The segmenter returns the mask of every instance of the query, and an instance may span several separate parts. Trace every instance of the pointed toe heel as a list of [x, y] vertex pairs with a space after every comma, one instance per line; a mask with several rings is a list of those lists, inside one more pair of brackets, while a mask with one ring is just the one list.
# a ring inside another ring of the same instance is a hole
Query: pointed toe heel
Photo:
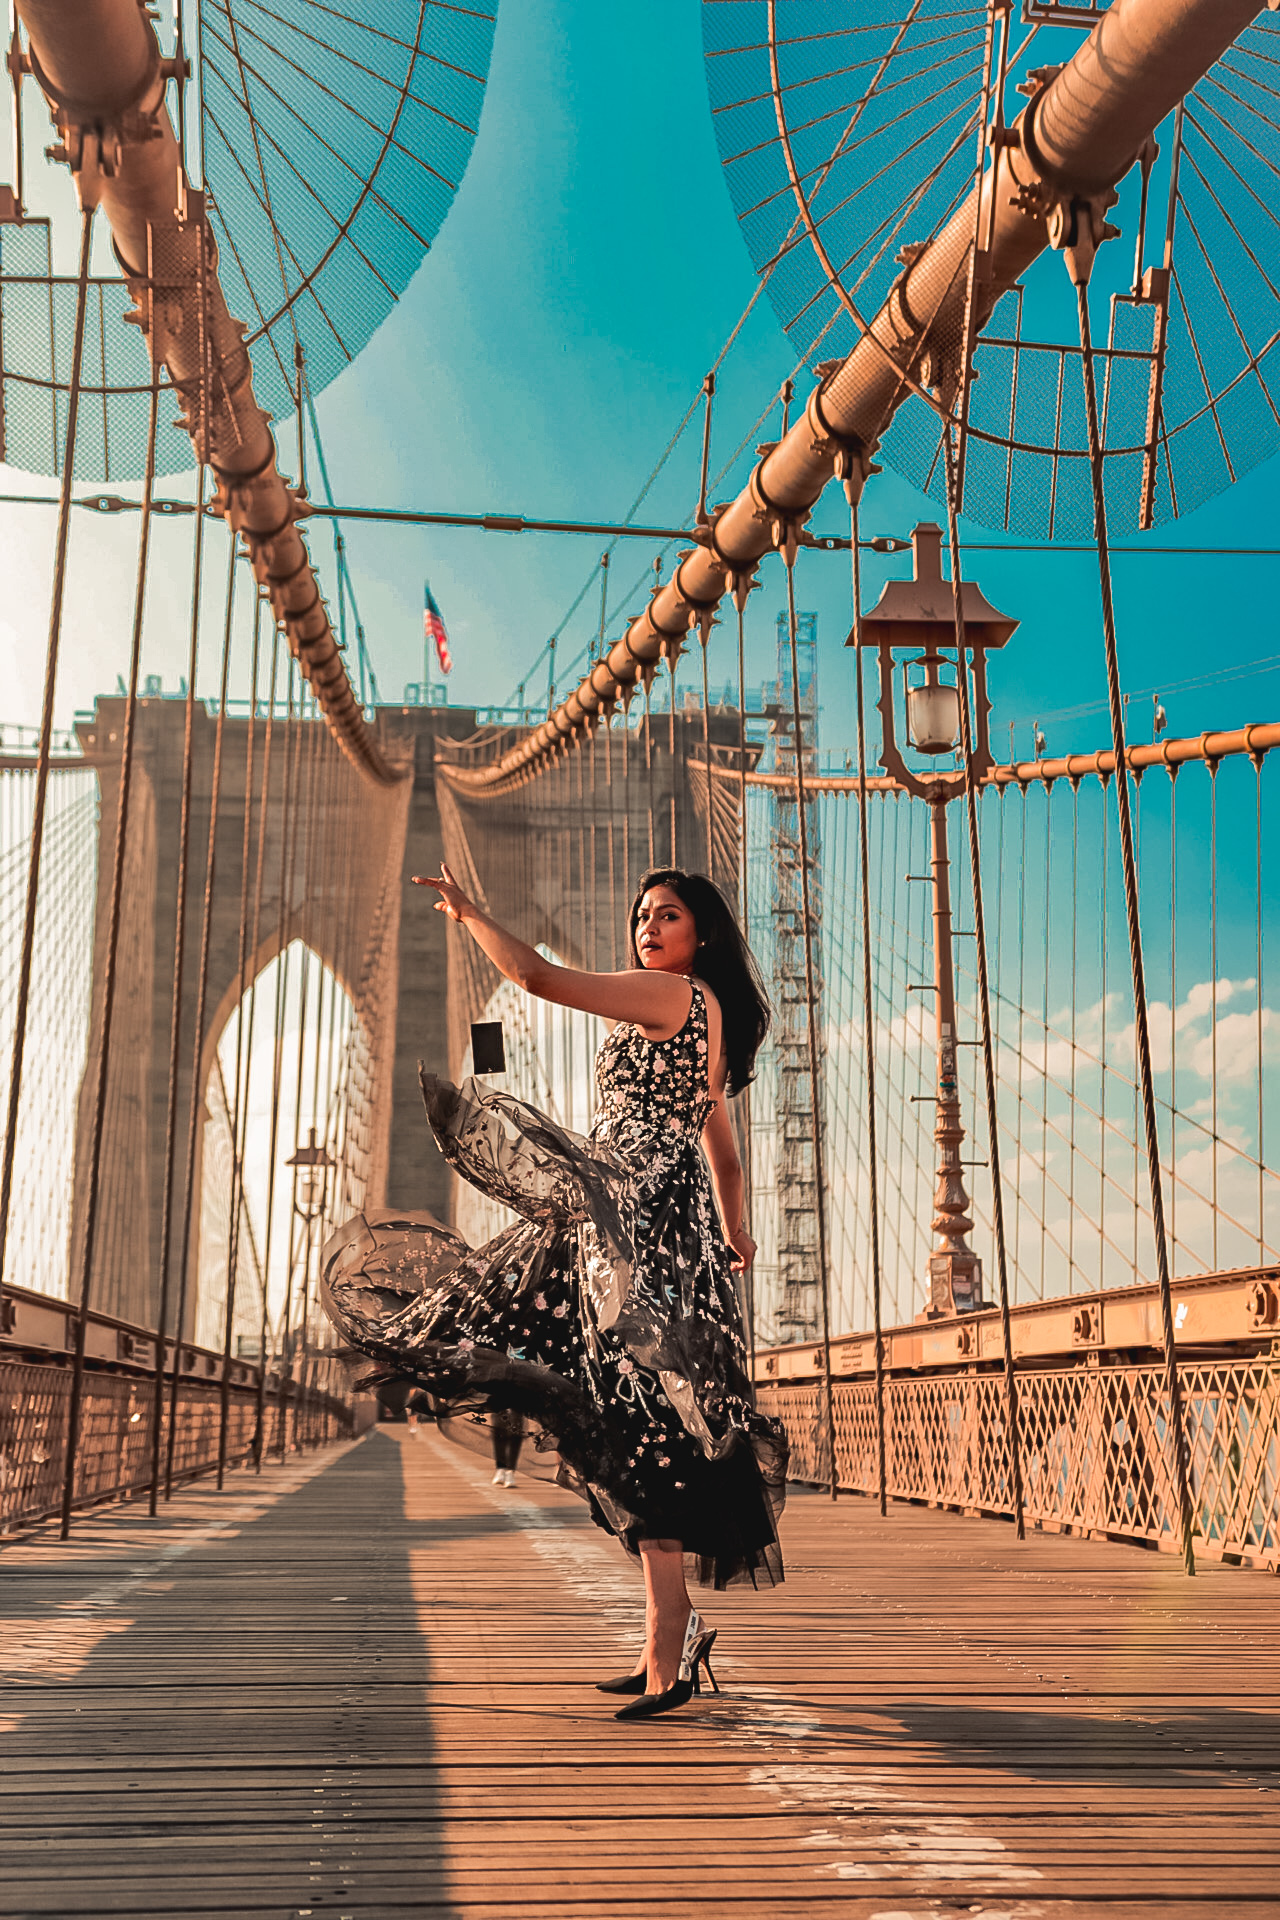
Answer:
[[700, 1668], [704, 1668], [714, 1691], [720, 1691], [710, 1666], [709, 1654], [716, 1638], [716, 1629], [706, 1629], [696, 1611], [691, 1610], [687, 1621], [676, 1682], [662, 1693], [652, 1694], [645, 1691], [646, 1674], [626, 1676], [623, 1680], [603, 1683], [600, 1690], [613, 1693], [631, 1692], [640, 1696], [614, 1714], [618, 1721], [639, 1721], [662, 1715], [685, 1705], [694, 1694], [700, 1693]]
[[619, 1721], [641, 1721], [669, 1712], [686, 1704], [696, 1690], [695, 1683], [692, 1679], [680, 1679], [659, 1695], [645, 1693], [617, 1712], [614, 1717]]
[[603, 1693], [615, 1695], [643, 1695], [646, 1685], [646, 1674], [643, 1670], [636, 1674], [618, 1676], [596, 1684], [596, 1688]]

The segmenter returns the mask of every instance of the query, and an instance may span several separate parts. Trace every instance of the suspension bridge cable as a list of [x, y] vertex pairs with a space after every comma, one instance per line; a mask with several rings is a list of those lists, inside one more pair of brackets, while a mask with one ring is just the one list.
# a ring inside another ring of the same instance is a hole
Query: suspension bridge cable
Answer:
[[[250, 646], [249, 709], [245, 748], [245, 774], [243, 791], [239, 905], [237, 918], [236, 1003], [236, 1031], [232, 1102], [229, 1109], [233, 1178], [228, 1210], [227, 1270], [227, 1321], [230, 1325], [233, 1299], [238, 1280], [241, 1219], [248, 1218], [244, 1189], [245, 1143], [241, 1116], [242, 1076], [244, 1072], [246, 971], [248, 962], [249, 898], [252, 846], [255, 749], [263, 598], [260, 591], [255, 594]], [[229, 1420], [229, 1404], [225, 1418], [220, 1417], [219, 1454], [224, 1459], [227, 1444], [223, 1429]], [[265, 1265], [261, 1271], [262, 1311], [265, 1315], [268, 1272]], [[266, 1374], [265, 1350], [261, 1348], [258, 1356], [260, 1388]]]
[[[999, 1286], [1010, 1481], [1018, 1539], [1026, 1538], [1017, 1384], [1014, 1361], [998, 1123], [998, 1112], [977, 806], [977, 785], [962, 588], [962, 564], [959, 547], [955, 460], [950, 418], [943, 433], [951, 565], [963, 766], [978, 984], [978, 995], [986, 1098], [993, 1223]], [[961, 412], [967, 408], [969, 357], [962, 380]]]
[[88, 297], [88, 284], [94, 207], [87, 204], [82, 210], [75, 325], [61, 491], [56, 535], [49, 629], [46, 656], [22, 940], [9, 1077], [3, 1164], [0, 1173], [0, 1298], [2, 1294], [8, 1242], [21, 1093], [28, 1020], [37, 905], [53, 733], [53, 714], [65, 592], [66, 570]]
[[[287, 1452], [288, 1398], [284, 1383], [294, 1384], [293, 1351], [288, 1343], [292, 1325], [294, 1278], [298, 1263], [294, 1242], [299, 1236], [298, 1171], [296, 1164], [290, 1169], [285, 1298], [282, 1319], [282, 1391], [279, 1448], [282, 1461]], [[306, 850], [302, 859], [304, 897], [310, 897], [310, 863], [313, 838], [311, 809], [314, 802], [314, 741], [306, 730], [306, 683], [299, 690], [299, 713], [292, 726], [297, 738], [297, 757], [300, 765], [304, 754], [308, 763], [305, 773], [297, 774], [297, 785], [308, 787], [307, 807], [295, 806], [293, 842], [289, 857], [289, 876], [296, 874], [298, 866], [297, 842], [302, 818], [307, 817]], [[299, 959], [298, 1008], [298, 1039], [294, 1093], [294, 1142], [300, 1142], [302, 1093], [310, 983], [311, 948], [304, 941]], [[295, 1434], [297, 1438], [298, 1404], [294, 1393]], [[308, 1243], [304, 1257], [310, 1257]]]
[[[174, 1187], [180, 1071], [182, 1008], [185, 979], [187, 897], [189, 870], [195, 715], [202, 588], [205, 515], [197, 514], [193, 547], [192, 594], [181, 791], [175, 915], [175, 938], [167, 1087], [160, 1265], [160, 1286], [163, 1317], [158, 1317], [158, 1343], [162, 1349], [165, 1341], [175, 1202]], [[175, 1311], [167, 1441], [165, 1498], [171, 1497], [187, 1292], [188, 1252], [185, 1240], [178, 1250], [179, 1281]], [[208, 470], [203, 463], [198, 467], [196, 497], [202, 506]], [[189, 1092], [193, 1104], [199, 1096], [194, 1085]]]
[[[226, 704], [236, 589], [236, 534], [229, 529], [226, 557], [226, 602], [217, 720], [213, 734], [213, 773], [209, 782], [209, 835], [205, 849], [205, 879], [200, 916], [200, 959], [196, 965], [196, 1008], [192, 1038], [192, 1081], [186, 1131], [186, 1165], [184, 1169], [182, 1234], [187, 1241], [192, 1230], [192, 1195], [196, 1186], [196, 1139], [201, 1107], [200, 1069], [205, 1039], [205, 1009], [209, 987], [209, 954], [213, 940], [213, 890], [217, 868], [217, 831], [223, 791], [223, 750], [226, 732]], [[155, 1374], [152, 1413], [152, 1476], [147, 1502], [154, 1516], [159, 1498], [159, 1453], [165, 1372], [165, 1334], [169, 1313], [169, 1212], [167, 1207], [159, 1273], [159, 1306], [155, 1320]], [[182, 1337], [180, 1323], [175, 1328], [175, 1368]], [[232, 1182], [236, 1177], [236, 1158], [232, 1139]], [[177, 1111], [177, 1100], [170, 1099], [168, 1110]], [[175, 1005], [179, 994], [175, 976]], [[172, 1186], [167, 1178], [165, 1192]]]
[[[282, 1065], [284, 1038], [284, 1003], [288, 981], [288, 955], [284, 949], [284, 903], [289, 894], [286, 879], [290, 870], [290, 789], [294, 759], [294, 676], [297, 662], [289, 654], [283, 667], [286, 690], [286, 723], [284, 727], [284, 773], [280, 782], [280, 864], [276, 910], [276, 974], [274, 978], [273, 1067], [271, 1074], [271, 1132], [267, 1154], [267, 1213], [263, 1227], [263, 1257], [271, 1289], [271, 1248]], [[271, 794], [271, 760], [280, 656], [280, 627], [276, 621], [271, 649], [271, 706], [267, 712], [267, 738], [263, 747], [263, 790], [253, 882], [253, 924], [246, 963], [253, 976], [249, 985], [249, 1014], [244, 1075], [244, 1133], [248, 1136], [253, 1080], [253, 1042], [257, 1033], [257, 993], [262, 974], [259, 965], [263, 935], [263, 893], [267, 876], [267, 848]], [[234, 1325], [234, 1303], [240, 1258], [240, 1213], [249, 1214], [248, 1195], [242, 1183], [232, 1255], [226, 1274], [226, 1308], [223, 1338], [228, 1351]], [[287, 1418], [283, 1375], [276, 1378], [276, 1417], [283, 1428]], [[219, 1436], [219, 1476], [226, 1469], [226, 1424]], [[263, 1368], [267, 1363], [267, 1352], [263, 1351]]]
[[[286, 661], [284, 758], [280, 806], [280, 853], [276, 912], [274, 1000], [272, 1027], [272, 1073], [264, 1239], [270, 1273], [270, 1251], [274, 1234], [274, 1213], [279, 1173], [279, 1130], [284, 1062], [284, 1025], [291, 969], [290, 956], [284, 942], [286, 876], [290, 867], [293, 812], [291, 800], [296, 761], [294, 711], [294, 664]], [[276, 1443], [281, 1445], [281, 1431], [287, 1423], [286, 1379], [283, 1362], [288, 1333], [290, 1310], [292, 1240], [294, 1223], [291, 1212], [286, 1235], [286, 1284], [271, 1342], [276, 1382]], [[272, 1450], [264, 1435], [263, 1456]]]
[[[1086, 271], [1079, 271], [1071, 254], [1067, 255], [1076, 287], [1081, 359], [1103, 625], [1104, 648], [1115, 765], [1115, 785], [1134, 1002], [1137, 1049], [1152, 1210], [1153, 1237], [1160, 1296], [1165, 1373], [1184, 1564], [1189, 1576], [1195, 1572], [1193, 1539], [1194, 1515], [1182, 1393], [1176, 1354], [1169, 1262], [1140, 920], [1138, 887], [1125, 750], [1123, 707], [1108, 548], [1103, 454], [1099, 430]], [[1087, 208], [1077, 217], [1088, 219]]]
[[[739, 791], [739, 914], [744, 941], [750, 943], [747, 753], [745, 674], [745, 608], [753, 582], [749, 576], [735, 581], [733, 592], [737, 622]], [[744, 1222], [750, 1231], [753, 1197], [753, 1164], [751, 1118], [751, 1089], [749, 1084], [742, 1090], [743, 1122]], [[755, 1282], [754, 1265], [747, 1270], [744, 1281], [749, 1374], [754, 1391], [755, 1377]]]
[[887, 1460], [885, 1419], [885, 1376], [882, 1328], [882, 1281], [879, 1221], [878, 1154], [876, 1116], [875, 1035], [872, 984], [868, 822], [866, 776], [867, 761], [862, 647], [858, 504], [855, 495], [850, 498], [852, 578], [857, 737], [860, 776], [858, 794], [860, 893], [862, 924], [863, 991], [869, 1214], [874, 1340], [878, 1500], [882, 1517], [887, 1513]]
[[[271, 775], [275, 729], [281, 627], [273, 614], [269, 690], [263, 748], [257, 846], [255, 855], [251, 929], [246, 962], [248, 1011], [246, 1016], [242, 997], [239, 1016], [246, 1029], [242, 1144], [247, 1134], [257, 1010], [262, 907], [266, 857]], [[264, 1277], [260, 1331], [259, 1377], [253, 1450], [256, 1470], [260, 1472], [267, 1449], [266, 1412], [270, 1324], [270, 1244], [265, 1232], [262, 1253]], [[241, 1205], [247, 1209], [247, 1199], [242, 1195]]]
[[101, 977], [101, 1025], [92, 1083], [93, 1088], [78, 1281], [75, 1344], [66, 1433], [59, 1538], [69, 1538], [75, 1484], [83, 1391], [85, 1348], [99, 1217], [100, 1182], [108, 1073], [110, 1065], [116, 995], [119, 940], [133, 775], [138, 691], [151, 528], [151, 500], [155, 483], [159, 396], [158, 368], [153, 365], [131, 641], [117, 792], [117, 806], [107, 921], [107, 937]]
[[[318, 799], [318, 729], [306, 721], [307, 689], [304, 682], [300, 692], [298, 727], [305, 739], [308, 763], [305, 776], [306, 803], [299, 811], [299, 820], [305, 823], [305, 849], [302, 860], [304, 899], [312, 899], [315, 882], [314, 862]], [[297, 1065], [294, 1095], [295, 1140], [300, 1144], [307, 1019], [310, 1001], [311, 947], [303, 942], [300, 970]], [[294, 1166], [291, 1183], [291, 1225], [296, 1216], [305, 1220], [300, 1291], [298, 1331], [294, 1346], [305, 1345], [311, 1221], [298, 1207], [299, 1170]], [[301, 1445], [300, 1427], [305, 1376], [305, 1354], [303, 1350], [294, 1398], [295, 1445]], [[286, 1307], [292, 1286], [292, 1261], [286, 1292]], [[293, 1355], [286, 1355], [291, 1382], [293, 1378]], [[296, 841], [290, 873], [297, 873]], [[322, 977], [317, 981], [317, 996], [323, 985]], [[284, 1453], [284, 1425], [282, 1421], [282, 1458]], [[312, 1101], [313, 1120], [316, 1101]]]

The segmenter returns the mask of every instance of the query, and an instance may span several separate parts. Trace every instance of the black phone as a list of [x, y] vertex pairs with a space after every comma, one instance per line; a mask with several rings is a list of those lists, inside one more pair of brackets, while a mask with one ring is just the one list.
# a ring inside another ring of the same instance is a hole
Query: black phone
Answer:
[[502, 1022], [498, 1021], [472, 1023], [470, 1028], [473, 1060], [473, 1074], [504, 1074], [506, 1069]]

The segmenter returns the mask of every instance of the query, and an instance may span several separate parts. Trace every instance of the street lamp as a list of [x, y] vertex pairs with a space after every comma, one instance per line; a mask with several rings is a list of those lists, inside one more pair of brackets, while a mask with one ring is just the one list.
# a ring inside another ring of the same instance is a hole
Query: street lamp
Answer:
[[[878, 651], [882, 729], [881, 764], [896, 788], [928, 803], [931, 813], [934, 967], [932, 988], [916, 982], [918, 990], [934, 991], [936, 1007], [935, 1139], [938, 1158], [925, 1319], [978, 1310], [983, 1305], [981, 1260], [967, 1244], [973, 1225], [963, 1173], [962, 1149], [964, 1137], [958, 1088], [953, 939], [946, 809], [965, 790], [963, 769], [909, 765], [897, 740], [895, 685], [901, 661], [906, 749], [932, 760], [955, 752], [961, 733], [953, 585], [941, 575], [942, 529], [924, 522], [913, 530], [914, 578], [889, 583], [847, 643]], [[969, 664], [974, 735], [973, 772], [981, 780], [992, 768], [986, 671], [986, 652], [1004, 646], [1018, 624], [993, 608], [973, 582], [963, 582], [961, 602]]]
[[285, 1164], [297, 1171], [294, 1205], [301, 1216], [310, 1223], [323, 1211], [329, 1171], [338, 1164], [329, 1156], [324, 1146], [317, 1143], [316, 1128], [310, 1127], [308, 1145], [298, 1147]]
[[[317, 1140], [315, 1126], [309, 1128], [308, 1145], [298, 1147], [285, 1163], [294, 1171], [294, 1208], [305, 1224], [305, 1240], [298, 1335], [302, 1348], [304, 1364], [298, 1402], [295, 1408], [295, 1444], [300, 1433], [307, 1390], [306, 1357], [308, 1350], [308, 1330], [312, 1232], [314, 1224], [322, 1215], [326, 1204], [329, 1172], [338, 1165]], [[289, 1291], [286, 1292], [284, 1350], [291, 1379], [294, 1355], [288, 1349]], [[280, 1450], [282, 1459], [285, 1451], [287, 1416], [282, 1402], [280, 1429]], [[289, 1276], [289, 1290], [292, 1285], [292, 1264]]]

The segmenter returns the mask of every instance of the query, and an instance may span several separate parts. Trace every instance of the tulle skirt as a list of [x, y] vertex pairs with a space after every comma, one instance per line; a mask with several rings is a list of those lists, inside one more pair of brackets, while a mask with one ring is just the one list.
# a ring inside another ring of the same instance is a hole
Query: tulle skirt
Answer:
[[429, 1394], [443, 1432], [486, 1447], [495, 1415], [509, 1435], [516, 1415], [526, 1436], [520, 1469], [543, 1473], [584, 1497], [596, 1522], [634, 1552], [642, 1539], [680, 1541], [701, 1584], [775, 1583], [783, 1577], [776, 1527], [785, 1488], [787, 1445], [782, 1425], [757, 1413], [747, 1373], [738, 1299], [697, 1139], [650, 1136], [634, 1128], [604, 1139], [575, 1136], [523, 1102], [469, 1080], [460, 1087], [423, 1075], [427, 1114], [443, 1152], [461, 1176], [520, 1215], [515, 1224], [475, 1250], [425, 1212], [388, 1211], [356, 1215], [322, 1249], [322, 1294], [328, 1314], [353, 1347], [379, 1362], [378, 1377], [406, 1377]]

